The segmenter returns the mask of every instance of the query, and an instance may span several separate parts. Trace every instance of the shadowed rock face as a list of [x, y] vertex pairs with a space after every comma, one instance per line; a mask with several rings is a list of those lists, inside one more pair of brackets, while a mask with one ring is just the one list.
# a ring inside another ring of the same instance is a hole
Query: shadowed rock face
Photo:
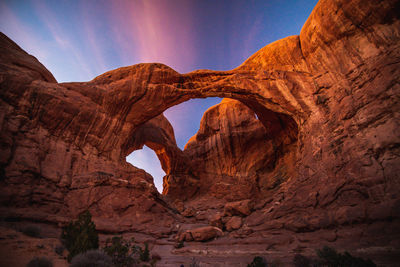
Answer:
[[[74, 83], [57, 83], [51, 74], [34, 58], [23, 51], [3, 34], [0, 39], [0, 117], [1, 215], [56, 222], [68, 220], [87, 208], [93, 213], [98, 228], [105, 231], [138, 231], [160, 237], [176, 232], [176, 225], [185, 221], [178, 211], [194, 218], [195, 222], [208, 222], [208, 216], [223, 209], [227, 201], [247, 199], [253, 203], [250, 215], [242, 219], [240, 229], [231, 229], [228, 239], [242, 238], [273, 247], [278, 251], [330, 242], [343, 248], [352, 249], [373, 247], [398, 253], [400, 201], [400, 144], [399, 125], [400, 29], [398, 1], [343, 1], [323, 0], [318, 3], [298, 36], [292, 36], [267, 45], [234, 70], [222, 72], [201, 70], [181, 75], [163, 64], [139, 64], [110, 71], [88, 82]], [[238, 101], [225, 101], [205, 112], [201, 128], [182, 151], [177, 148], [170, 125], [161, 114], [168, 108], [190, 99], [216, 96], [233, 99]], [[125, 162], [126, 155], [146, 144], [155, 150], [167, 174], [164, 180], [164, 197], [157, 193], [150, 175]], [[223, 224], [231, 220], [230, 214], [219, 218]], [[215, 199], [212, 211], [209, 202]], [[173, 200], [176, 210], [169, 207]], [[204, 213], [190, 212], [197, 209]]]

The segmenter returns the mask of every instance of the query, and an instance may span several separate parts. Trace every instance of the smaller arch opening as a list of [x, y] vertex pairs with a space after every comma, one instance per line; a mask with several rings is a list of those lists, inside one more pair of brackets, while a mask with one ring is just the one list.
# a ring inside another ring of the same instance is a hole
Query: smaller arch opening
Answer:
[[160, 162], [155, 152], [151, 149], [145, 145], [144, 145], [142, 149], [136, 150], [131, 153], [126, 157], [126, 161], [131, 164], [139, 168], [143, 169], [153, 177], [155, 187], [156, 187], [158, 192], [161, 194], [163, 190], [163, 178], [165, 175], [165, 173], [161, 166]]
[[160, 194], [162, 194], [164, 189], [163, 180], [165, 176], [171, 173], [186, 173], [190, 166], [189, 160], [183, 155], [184, 146], [192, 136], [196, 134], [199, 129], [200, 122], [206, 110], [215, 105], [221, 102], [222, 98], [215, 97], [204, 99], [192, 99], [172, 107], [165, 111], [165, 113], [155, 117], [139, 127], [130, 138], [126, 146], [127, 152], [126, 161], [136, 167], [143, 169], [153, 177], [154, 184]]

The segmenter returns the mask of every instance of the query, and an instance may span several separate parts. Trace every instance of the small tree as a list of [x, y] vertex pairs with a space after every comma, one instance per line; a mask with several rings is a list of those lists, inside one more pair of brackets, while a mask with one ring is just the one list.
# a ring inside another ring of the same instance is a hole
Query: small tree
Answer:
[[191, 260], [191, 262], [189, 266], [192, 267], [199, 267], [200, 266], [197, 260], [195, 259], [197, 258], [192, 257]]
[[361, 258], [352, 256], [352, 255], [347, 252], [342, 253], [338, 253], [335, 249], [325, 246], [324, 246], [322, 250], [317, 250], [317, 254], [320, 259], [322, 265], [332, 267], [348, 266], [355, 267], [376, 267], [376, 264], [369, 259], [365, 260]]
[[30, 225], [22, 229], [22, 232], [26, 235], [31, 237], [40, 238], [41, 234], [41, 228], [37, 226], [33, 225]]
[[149, 252], [148, 245], [149, 244], [145, 243], [145, 249], [140, 251], [140, 260], [146, 262], [148, 262], [150, 258], [150, 254]]
[[103, 250], [107, 254], [112, 258], [112, 261], [115, 266], [120, 267], [131, 266], [136, 263], [137, 263], [136, 256], [139, 252], [140, 247], [134, 245], [134, 241], [133, 237], [130, 241], [123, 240], [122, 236], [114, 236], [111, 240], [109, 237], [106, 241], [106, 245]]
[[27, 267], [53, 267], [53, 266], [52, 262], [48, 259], [44, 257], [40, 258], [37, 258], [37, 257], [33, 259], [27, 264]]
[[294, 266], [297, 267], [308, 267], [312, 264], [311, 263], [310, 259], [301, 254], [295, 254], [293, 261]]
[[92, 249], [98, 249], [99, 245], [98, 236], [95, 226], [94, 222], [92, 221], [92, 217], [89, 211], [86, 211], [80, 214], [77, 221], [72, 221], [65, 227], [63, 229], [61, 237], [67, 250], [69, 251], [68, 259], [69, 263], [74, 256]]
[[264, 259], [265, 258], [259, 257], [261, 256], [256, 256], [251, 263], [246, 266], [249, 267], [266, 267], [267, 265]]

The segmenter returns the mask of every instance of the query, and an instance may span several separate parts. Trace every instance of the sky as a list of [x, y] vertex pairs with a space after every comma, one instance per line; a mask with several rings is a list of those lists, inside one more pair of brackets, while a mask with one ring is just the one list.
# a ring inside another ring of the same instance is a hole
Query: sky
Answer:
[[[125, 0], [47, 0], [0, 0], [0, 30], [48, 68], [59, 82], [88, 81], [105, 72], [116, 68], [146, 62], [158, 62], [166, 64], [182, 74], [198, 69], [227, 70], [235, 68], [257, 51], [269, 43], [291, 35], [298, 35], [302, 26], [318, 1], [314, 0]], [[164, 113], [174, 127], [178, 146], [183, 148], [186, 142], [197, 132], [202, 115], [207, 108], [221, 101], [217, 98], [191, 100], [171, 108]], [[162, 192], [162, 178], [164, 174], [154, 153], [149, 149], [142, 149], [127, 159], [135, 165], [142, 168], [154, 176], [157, 189]]]

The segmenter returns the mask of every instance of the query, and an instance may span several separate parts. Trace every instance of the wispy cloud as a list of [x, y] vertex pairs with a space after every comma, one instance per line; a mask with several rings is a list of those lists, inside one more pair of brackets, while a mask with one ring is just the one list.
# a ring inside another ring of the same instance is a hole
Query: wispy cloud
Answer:
[[[191, 11], [190, 1], [174, 1], [175, 5], [171, 5], [168, 1], [158, 1], [160, 0], [144, 1], [114, 1], [112, 9], [113, 11], [113, 26], [116, 39], [122, 50], [132, 58], [136, 55], [134, 58], [140, 62], [161, 62], [179, 70], [184, 70], [192, 63], [195, 57], [195, 53], [193, 43], [194, 38], [193, 34], [192, 23], [190, 15]], [[121, 32], [125, 33], [122, 36]]]
[[252, 50], [254, 49], [254, 44], [258, 34], [260, 33], [262, 26], [262, 17], [258, 16], [259, 17], [255, 18], [253, 23], [247, 34], [246, 38], [244, 38], [244, 42], [243, 46], [244, 48], [242, 53], [243, 57], [244, 60], [251, 56], [252, 54], [256, 52], [256, 51]]
[[[85, 39], [87, 44], [90, 48], [90, 50], [93, 54], [92, 58], [95, 63], [96, 67], [96, 73], [102, 73], [108, 70], [108, 66], [106, 62], [106, 47], [107, 47], [104, 43], [105, 39], [109, 44], [112, 40], [107, 39], [105, 32], [107, 32], [110, 22], [110, 17], [105, 14], [100, 12], [101, 10], [97, 10], [96, 14], [94, 11], [93, 3], [89, 1], [82, 1], [79, 6], [80, 23], [82, 26], [82, 35]], [[104, 7], [107, 11], [107, 2]]]
[[20, 45], [21, 45], [23, 49], [27, 49], [30, 53], [39, 58], [39, 60], [43, 61], [47, 59], [49, 55], [43, 47], [43, 42], [37, 38], [33, 35], [34, 30], [26, 24], [22, 23], [19, 19], [14, 13], [4, 2], [0, 2], [0, 30], [11, 38]]
[[104, 54], [100, 46], [93, 28], [86, 20], [83, 20], [83, 27], [85, 35], [86, 35], [87, 41], [91, 48], [93, 53], [94, 53], [94, 60], [96, 63], [97, 68], [96, 69], [96, 73], [102, 73], [106, 71], [107, 69], [106, 64], [104, 58]]
[[80, 46], [71, 42], [66, 31], [63, 29], [54, 14], [47, 6], [44, 2], [38, 1], [33, 1], [32, 3], [35, 9], [37, 15], [46, 26], [55, 41], [65, 52], [71, 54], [75, 62], [85, 73], [85, 77], [94, 77], [94, 73], [85, 60], [82, 54], [82, 51], [78, 47]]

